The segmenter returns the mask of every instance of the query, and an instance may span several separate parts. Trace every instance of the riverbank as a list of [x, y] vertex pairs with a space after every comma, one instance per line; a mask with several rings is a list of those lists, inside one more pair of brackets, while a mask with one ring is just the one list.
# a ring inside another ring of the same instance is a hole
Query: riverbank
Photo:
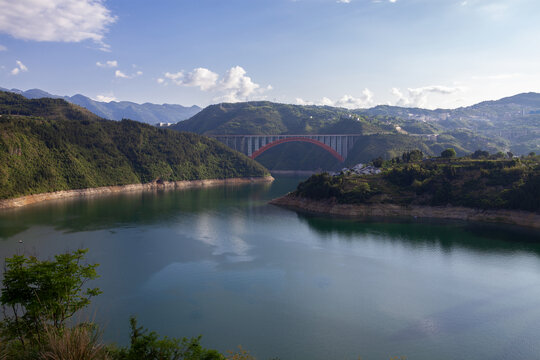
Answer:
[[507, 210], [488, 210], [460, 207], [449, 206], [445, 207], [421, 206], [416, 205], [404, 206], [393, 204], [342, 204], [338, 203], [334, 200], [315, 200], [296, 196], [292, 194], [289, 194], [271, 201], [270, 204], [310, 213], [340, 216], [352, 218], [384, 217], [403, 218], [433, 218], [510, 224], [520, 226], [540, 229], [540, 214], [525, 211]]
[[85, 197], [104, 194], [110, 194], [128, 192], [155, 190], [176, 190], [192, 188], [198, 188], [228, 185], [234, 185], [271, 182], [275, 179], [271, 176], [263, 177], [236, 178], [220, 179], [215, 179], [163, 182], [154, 182], [142, 184], [134, 184], [93, 188], [60, 191], [36, 194], [9, 199], [4, 199], [0, 200], [0, 209], [5, 209], [16, 208], [51, 200], [55, 200], [79, 197]]

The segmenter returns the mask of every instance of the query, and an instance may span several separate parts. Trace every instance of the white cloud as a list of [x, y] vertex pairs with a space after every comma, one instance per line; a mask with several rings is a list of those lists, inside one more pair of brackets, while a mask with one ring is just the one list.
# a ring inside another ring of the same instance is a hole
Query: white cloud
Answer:
[[107, 31], [108, 26], [115, 22], [116, 18], [103, 4], [103, 0], [0, 0], [0, 32], [8, 34], [18, 39], [41, 41], [78, 42], [89, 39], [101, 44], [103, 49], [109, 48], [103, 42], [104, 35]]
[[4, 46], [0, 44], [0, 51], [7, 51], [7, 47]]
[[115, 60], [112, 60], [108, 61], [104, 62], [106, 63], [96, 62], [96, 64], [98, 67], [107, 68], [111, 68], [118, 67], [118, 62]]
[[11, 74], [13, 75], [17, 75], [21, 72], [27, 72], [28, 70], [28, 68], [19, 60], [16, 61], [17, 66], [13, 69], [12, 68]]
[[350, 0], [337, 0], [337, 3], [349, 3], [352, 1]]
[[95, 99], [96, 101], [105, 102], [117, 101], [117, 98], [112, 94], [104, 94], [106, 95], [99, 94], [101, 95], [97, 95]]
[[215, 88], [219, 77], [219, 75], [205, 68], [197, 68], [192, 71], [186, 74], [182, 71], [175, 73], [165, 73], [165, 77], [172, 80], [176, 84], [182, 86], [195, 87], [199, 87], [201, 91], [206, 91]]
[[397, 88], [392, 88], [391, 91], [392, 94], [398, 98], [394, 104], [398, 106], [409, 107], [428, 107], [428, 95], [450, 95], [465, 90], [461, 87], [451, 87], [436, 85], [434, 86], [429, 86], [417, 88], [407, 88], [407, 96], [403, 94], [401, 90]]
[[226, 95], [224, 97], [224, 101], [235, 102], [244, 100], [248, 98], [258, 90], [260, 86], [252, 81], [250, 77], [246, 76], [246, 72], [241, 66], [236, 66], [228, 70], [221, 82], [221, 87], [226, 91]]
[[116, 70], [115, 73], [115, 77], [120, 78], [128, 78], [130, 77], [126, 75], [126, 74], [119, 70]]
[[181, 71], [174, 73], [166, 72], [163, 78], [158, 78], [157, 83], [167, 85], [165, 78], [170, 80], [175, 84], [180, 86], [197, 87], [202, 91], [209, 91], [217, 93], [218, 96], [214, 98], [214, 101], [233, 102], [243, 101], [260, 98], [265, 91], [269, 91], [274, 88], [270, 85], [263, 88], [252, 80], [241, 66], [236, 66], [229, 69], [220, 79], [220, 75], [206, 68], [197, 68], [188, 73]]
[[115, 77], [120, 78], [127, 79], [131, 79], [142, 75], [144, 73], [141, 71], [137, 71], [136, 73], [129, 75], [128, 75], [120, 70], [116, 70], [115, 73]]
[[334, 101], [327, 97], [323, 97], [320, 101], [314, 102], [310, 101], [306, 101], [301, 98], [296, 98], [295, 100], [297, 105], [313, 105], [328, 106], [341, 107], [349, 109], [353, 109], [364, 108], [369, 107], [373, 105], [373, 93], [367, 88], [363, 90], [363, 91], [360, 97], [355, 97], [351, 95], [344, 95], [339, 100]]

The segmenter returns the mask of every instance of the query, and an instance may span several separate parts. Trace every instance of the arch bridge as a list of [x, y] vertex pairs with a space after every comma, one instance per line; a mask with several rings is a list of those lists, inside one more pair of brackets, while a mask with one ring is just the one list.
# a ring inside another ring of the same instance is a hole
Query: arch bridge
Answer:
[[314, 144], [322, 148], [328, 152], [340, 162], [344, 162], [348, 155], [354, 144], [362, 135], [358, 134], [314, 134], [306, 135], [301, 135], [207, 135], [223, 143], [233, 149], [241, 152], [253, 159], [254, 159], [269, 149], [284, 143], [291, 142], [305, 142]]

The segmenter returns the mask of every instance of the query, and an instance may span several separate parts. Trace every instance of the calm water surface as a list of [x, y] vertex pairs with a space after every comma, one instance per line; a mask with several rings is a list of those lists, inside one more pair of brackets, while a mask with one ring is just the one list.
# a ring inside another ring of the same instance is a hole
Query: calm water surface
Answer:
[[106, 327], [105, 340], [125, 344], [128, 340], [128, 317], [136, 313], [141, 324], [164, 335], [180, 337], [203, 334], [203, 345], [226, 351], [240, 344], [261, 359], [371, 359], [386, 359], [403, 356], [409, 359], [540, 359], [540, 235], [511, 229], [452, 223], [407, 223], [361, 222], [308, 216], [265, 204], [269, 200], [293, 189], [299, 179], [279, 177], [274, 184], [150, 193], [127, 194], [41, 204], [23, 209], [0, 212], [0, 256], [4, 257], [23, 252], [46, 257], [68, 249], [89, 248], [88, 259], [101, 264], [97, 271], [103, 276], [93, 283], [105, 292], [93, 300], [91, 316]]

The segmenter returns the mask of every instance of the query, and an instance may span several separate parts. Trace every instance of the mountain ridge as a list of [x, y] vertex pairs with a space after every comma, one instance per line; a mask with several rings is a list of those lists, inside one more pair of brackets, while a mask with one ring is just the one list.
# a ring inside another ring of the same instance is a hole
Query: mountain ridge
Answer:
[[137, 184], [174, 182], [188, 180], [223, 179], [267, 176], [268, 172], [260, 164], [212, 139], [191, 133], [180, 133], [131, 120], [114, 121], [103, 119], [83, 108], [60, 99], [27, 99], [20, 95], [8, 92], [0, 92], [0, 200], [34, 194], [70, 190]]
[[76, 94], [72, 96], [61, 96], [52, 94], [40, 89], [31, 89], [24, 91], [17, 89], [7, 89], [0, 87], [0, 91], [12, 92], [23, 96], [29, 99], [50, 98], [59, 98], [71, 103], [81, 106], [101, 117], [106, 119], [119, 121], [125, 118], [154, 125], [161, 123], [175, 123], [189, 118], [203, 109], [196, 105], [190, 107], [177, 104], [157, 104], [146, 102], [142, 104], [128, 101], [117, 101], [105, 102], [94, 100], [82, 94]]

